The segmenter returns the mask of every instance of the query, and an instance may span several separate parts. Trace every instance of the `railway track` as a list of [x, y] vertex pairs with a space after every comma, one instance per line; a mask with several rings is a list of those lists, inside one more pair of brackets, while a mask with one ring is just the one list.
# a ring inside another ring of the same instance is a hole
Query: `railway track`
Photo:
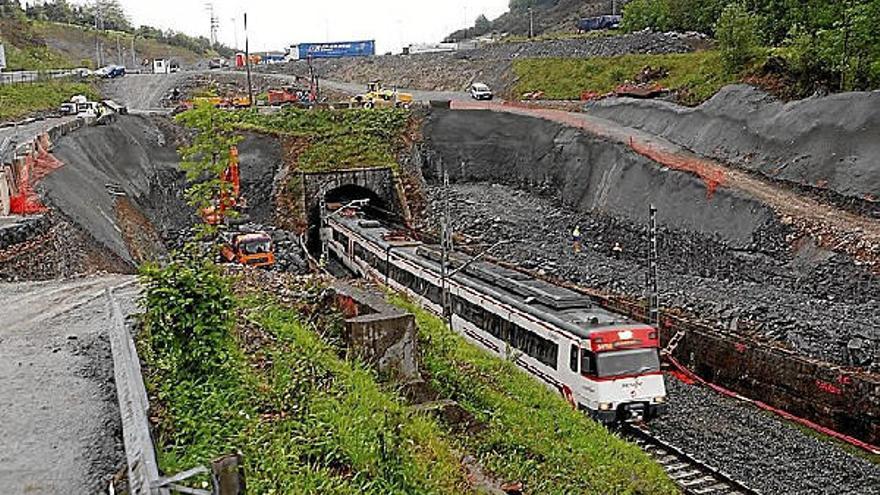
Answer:
[[717, 468], [713, 467], [652, 435], [648, 428], [641, 424], [626, 424], [620, 427], [620, 433], [648, 453], [656, 462], [662, 466], [672, 480], [681, 488], [683, 493], [687, 495], [760, 495], [760, 492], [743, 484]]

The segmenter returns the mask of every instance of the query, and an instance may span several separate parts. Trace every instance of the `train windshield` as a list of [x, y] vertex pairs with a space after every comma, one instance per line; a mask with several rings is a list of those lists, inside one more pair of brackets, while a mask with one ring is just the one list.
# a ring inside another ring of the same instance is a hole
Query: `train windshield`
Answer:
[[639, 349], [602, 353], [595, 355], [595, 370], [598, 377], [609, 377], [627, 375], [634, 375], [659, 371], [660, 367], [659, 354], [656, 348], [650, 348], [646, 349]]

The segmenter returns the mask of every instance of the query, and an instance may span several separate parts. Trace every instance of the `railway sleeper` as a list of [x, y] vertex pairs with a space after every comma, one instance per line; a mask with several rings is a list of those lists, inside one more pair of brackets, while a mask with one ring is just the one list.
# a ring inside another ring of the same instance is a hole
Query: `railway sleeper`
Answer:
[[668, 473], [670, 477], [676, 482], [680, 484], [684, 483], [684, 480], [702, 474], [699, 470], [692, 469], [690, 470], [681, 470], [673, 472]]
[[721, 492], [723, 493], [730, 489], [729, 485], [725, 483], [716, 483], [716, 484], [706, 487], [692, 490], [694, 494], [699, 495], [704, 495], [716, 492]]
[[707, 475], [697, 479], [693, 480], [682, 481], [681, 484], [685, 487], [691, 487], [697, 485], [709, 483], [717, 481], [716, 478]]

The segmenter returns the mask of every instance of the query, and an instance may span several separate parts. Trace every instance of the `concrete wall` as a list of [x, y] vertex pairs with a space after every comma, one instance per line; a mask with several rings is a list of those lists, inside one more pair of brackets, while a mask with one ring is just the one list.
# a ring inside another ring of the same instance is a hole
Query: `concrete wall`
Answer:
[[413, 315], [385, 302], [381, 293], [366, 291], [338, 281], [332, 286], [336, 293], [336, 304], [346, 316], [344, 338], [350, 352], [393, 380], [403, 383], [420, 378], [418, 355], [418, 331]]

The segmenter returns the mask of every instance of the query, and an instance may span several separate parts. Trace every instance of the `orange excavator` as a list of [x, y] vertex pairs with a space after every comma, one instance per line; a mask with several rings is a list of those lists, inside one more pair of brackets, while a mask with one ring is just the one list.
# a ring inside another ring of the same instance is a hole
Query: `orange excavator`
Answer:
[[[265, 232], [259, 231], [250, 233], [236, 232], [225, 232], [222, 236], [221, 255], [226, 261], [249, 266], [272, 266], [276, 262], [271, 237]], [[213, 201], [213, 205], [201, 211], [201, 215], [206, 224], [216, 226], [226, 222], [229, 210], [239, 205], [240, 201], [240, 181], [239, 156], [237, 147], [231, 147], [228, 167], [220, 174], [220, 179], [223, 184], [219, 197]]]
[[229, 164], [225, 170], [220, 174], [220, 179], [223, 184], [219, 198], [212, 201], [212, 206], [202, 209], [200, 213], [206, 224], [214, 226], [221, 224], [225, 219], [228, 210], [238, 205], [240, 193], [240, 182], [239, 155], [237, 147], [231, 147], [229, 154]]

